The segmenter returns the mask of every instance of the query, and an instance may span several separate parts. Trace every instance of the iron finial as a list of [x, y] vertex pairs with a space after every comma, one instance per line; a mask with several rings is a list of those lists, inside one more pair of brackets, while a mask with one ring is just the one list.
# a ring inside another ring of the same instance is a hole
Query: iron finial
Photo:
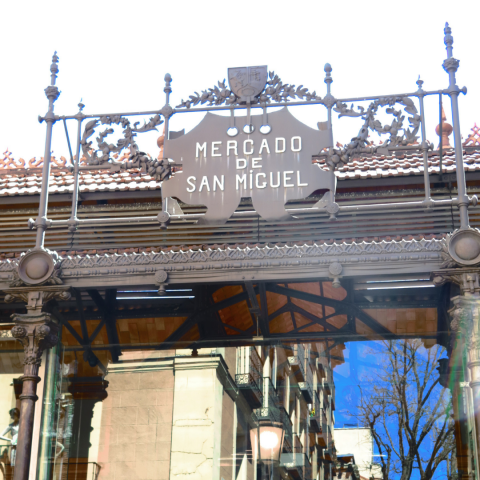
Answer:
[[56, 51], [52, 57], [52, 63], [50, 67], [51, 75], [51, 82], [49, 86], [45, 89], [45, 93], [48, 99], [52, 101], [52, 105], [59, 96], [60, 92], [56, 86], [56, 80], [59, 70], [58, 66], [59, 58]]
[[330, 64], [328, 63], [326, 63], [324, 67], [324, 70], [326, 74], [325, 81], [325, 83], [332, 83], [333, 81], [331, 77], [332, 68]]
[[419, 74], [418, 79], [416, 82], [417, 86], [418, 86], [419, 90], [422, 90], [422, 88], [424, 81], [422, 80], [421, 79]]
[[169, 105], [169, 98], [170, 94], [172, 91], [171, 84], [172, 78], [170, 74], [168, 73], [164, 76], [165, 84], [164, 91], [166, 95], [166, 105]]
[[85, 106], [83, 103], [83, 101], [82, 101], [83, 99], [81, 99], [78, 105], [79, 109], [79, 113], [82, 112]]
[[166, 93], [170, 93], [171, 91], [172, 90], [170, 85], [172, 81], [172, 78], [170, 74], [168, 73], [167, 73], [164, 78], [165, 82], [165, 86], [164, 91]]
[[453, 36], [451, 35], [452, 31], [448, 23], [448, 21], [445, 25], [444, 32], [445, 35], [444, 40], [446, 46], [448, 59], [452, 56], [452, 48], [454, 40], [453, 41]]
[[56, 51], [55, 51], [53, 56], [52, 57], [52, 63], [50, 67], [51, 75], [51, 85], [55, 85], [55, 83], [59, 70], [58, 66], [59, 58]]
[[328, 63], [326, 63], [324, 67], [324, 70], [326, 74], [324, 81], [327, 85], [327, 95], [330, 94], [330, 87], [333, 80], [331, 75], [332, 69], [331, 65]]

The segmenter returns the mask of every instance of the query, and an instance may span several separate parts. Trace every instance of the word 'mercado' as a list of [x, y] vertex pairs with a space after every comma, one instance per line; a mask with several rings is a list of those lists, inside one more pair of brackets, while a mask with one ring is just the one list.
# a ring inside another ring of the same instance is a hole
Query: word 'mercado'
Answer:
[[[278, 154], [286, 152], [287, 148], [294, 153], [300, 152], [302, 148], [302, 140], [300, 136], [294, 136], [288, 141], [282, 137], [276, 137], [271, 147], [265, 137], [256, 151], [254, 141], [250, 139], [240, 142], [231, 139], [226, 142], [226, 156], [235, 155], [235, 167], [237, 171], [235, 178], [235, 189], [262, 189], [267, 187], [278, 188], [282, 186], [286, 188], [298, 186], [308, 186], [308, 182], [302, 182], [300, 170], [292, 170], [259, 172], [255, 169], [263, 169], [262, 155], [269, 154], [273, 151]], [[201, 192], [203, 190], [209, 191], [225, 190], [225, 175], [218, 175], [197, 177], [192, 175], [187, 178], [187, 192], [191, 193], [197, 190]], [[213, 141], [210, 146], [206, 142], [202, 143], [196, 142], [195, 154], [196, 160], [202, 157], [206, 159], [210, 150], [210, 157], [222, 157], [221, 151], [224, 142], [218, 141]], [[239, 157], [239, 151], [243, 154], [246, 158]], [[255, 157], [252, 155], [260, 155]]]

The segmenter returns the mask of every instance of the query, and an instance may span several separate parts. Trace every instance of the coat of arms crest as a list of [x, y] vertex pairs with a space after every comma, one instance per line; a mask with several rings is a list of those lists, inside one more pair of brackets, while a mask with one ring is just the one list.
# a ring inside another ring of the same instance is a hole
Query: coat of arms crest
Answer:
[[239, 98], [241, 102], [247, 102], [252, 101], [254, 97], [260, 94], [264, 89], [267, 82], [268, 74], [266, 65], [262, 66], [246, 67], [228, 68], [228, 76], [230, 88], [235, 95]]

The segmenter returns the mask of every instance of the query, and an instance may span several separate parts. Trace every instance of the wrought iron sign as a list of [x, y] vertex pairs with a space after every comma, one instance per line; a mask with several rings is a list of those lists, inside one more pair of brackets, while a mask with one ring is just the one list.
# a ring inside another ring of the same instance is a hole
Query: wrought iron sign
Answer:
[[[266, 66], [229, 68], [227, 82], [218, 82], [216, 86], [194, 93], [173, 108], [170, 103], [172, 77], [165, 75], [165, 104], [161, 109], [141, 112], [96, 114], [85, 114], [83, 103], [75, 115], [58, 116], [53, 113], [53, 104], [60, 94], [55, 84], [58, 71], [58, 56], [54, 55], [51, 70], [51, 84], [45, 91], [50, 104], [46, 116], [39, 119], [47, 122], [46, 146], [39, 214], [36, 220], [30, 220], [30, 227], [37, 229], [36, 249], [44, 249], [44, 231], [52, 225], [65, 226], [72, 232], [80, 225], [104, 225], [111, 222], [128, 224], [137, 220], [130, 218], [77, 219], [79, 170], [139, 168], [162, 183], [162, 211], [153, 217], [142, 217], [142, 221], [159, 223], [162, 228], [167, 228], [173, 213], [167, 199], [176, 198], [188, 204], [207, 206], [206, 213], [175, 216], [183, 219], [212, 224], [225, 223], [236, 210], [242, 197], [250, 197], [256, 212], [267, 222], [283, 222], [305, 213], [327, 215], [333, 220], [344, 210], [366, 211], [381, 207], [390, 210], [415, 207], [433, 208], [438, 204], [455, 206], [459, 208], [462, 229], [468, 230], [468, 206], [477, 202], [476, 196], [469, 198], [466, 193], [458, 110], [458, 95], [467, 91], [457, 86], [455, 74], [460, 62], [453, 58], [451, 30], [447, 23], [444, 31], [447, 58], [442, 65], [449, 76], [449, 88], [431, 91], [423, 90], [423, 82], [418, 78], [416, 90], [409, 93], [353, 98], [335, 98], [331, 92], [332, 70], [330, 64], [325, 65], [326, 94], [322, 96], [301, 85], [288, 84]], [[335, 201], [335, 170], [359, 157], [382, 153], [387, 154], [400, 150], [421, 150], [423, 154], [425, 198], [421, 201], [349, 206], [339, 206]], [[458, 198], [436, 201], [431, 198], [428, 170], [428, 151], [434, 147], [426, 140], [424, 98], [429, 95], [448, 95], [452, 102], [458, 194]], [[71, 216], [68, 220], [51, 220], [47, 219], [48, 183], [51, 155], [51, 139], [53, 124], [63, 122], [70, 150], [74, 179]], [[332, 128], [332, 114], [358, 118], [361, 122], [359, 133], [344, 146], [334, 147]], [[165, 132], [163, 158], [153, 158], [140, 150], [135, 140], [139, 134], [158, 129], [162, 124]], [[306, 105], [326, 109], [327, 121], [318, 123], [318, 129], [312, 129], [296, 119], [290, 112], [293, 107]], [[168, 131], [171, 116], [190, 112], [208, 112], [203, 120], [189, 133]], [[289, 200], [306, 198], [318, 189], [326, 192], [323, 199], [307, 209], [289, 208], [285, 205]], [[72, 151], [67, 126], [70, 121], [77, 121], [77, 137], [75, 156]], [[387, 137], [381, 146], [374, 146], [367, 140], [370, 131]], [[116, 127], [121, 127], [123, 136], [117, 143], [109, 143], [108, 139]], [[323, 169], [312, 163], [312, 156], [323, 156], [326, 165]], [[118, 162], [118, 153], [129, 151], [127, 161]], [[393, 120], [385, 125], [379, 120], [389, 114]], [[218, 110], [230, 111], [230, 116], [215, 115]], [[474, 233], [475, 241], [480, 250], [480, 235]], [[144, 117], [143, 123], [132, 119]], [[284, 108], [273, 112], [270, 107]], [[30, 271], [27, 265], [22, 271]]]
[[207, 212], [201, 220], [206, 223], [222, 223], [228, 220], [237, 208], [242, 197], [251, 197], [256, 212], [267, 221], [286, 221], [290, 216], [284, 208], [288, 200], [304, 198], [319, 189], [335, 190], [335, 180], [333, 172], [328, 172], [312, 164], [311, 158], [324, 148], [332, 146], [331, 130], [325, 131], [314, 130], [295, 119], [287, 109], [283, 109], [268, 116], [268, 133], [262, 134], [262, 116], [242, 117], [234, 119], [241, 125], [247, 125], [248, 133], [242, 131], [233, 137], [229, 136], [230, 120], [226, 117], [208, 113], [199, 125], [190, 132], [174, 140], [165, 141], [165, 156], [183, 164], [183, 170], [164, 183], [163, 194], [168, 197], [176, 197], [188, 204], [207, 206]]

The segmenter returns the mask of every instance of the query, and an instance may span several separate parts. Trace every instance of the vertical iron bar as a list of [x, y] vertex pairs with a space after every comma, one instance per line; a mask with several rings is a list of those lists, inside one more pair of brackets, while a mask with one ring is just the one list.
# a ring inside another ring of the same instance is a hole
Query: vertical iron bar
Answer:
[[[166, 95], [166, 102], [165, 107], [169, 107], [169, 98], [172, 91], [171, 84], [172, 79], [171, 75], [168, 73], [164, 76], [165, 84], [164, 91]], [[165, 140], [169, 139], [169, 121], [170, 115], [164, 115], [165, 123]]]
[[447, 58], [443, 63], [443, 68], [449, 75], [449, 87], [446, 92], [450, 97], [451, 101], [455, 152], [456, 162], [456, 174], [458, 194], [458, 205], [460, 216], [460, 228], [464, 229], [469, 227], [469, 223], [468, 208], [469, 200], [466, 194], [466, 183], [463, 159], [463, 149], [461, 137], [459, 118], [458, 97], [460, 90], [456, 84], [456, 79], [455, 74], [459, 65], [459, 61], [453, 57], [452, 53], [453, 49], [453, 38], [451, 34], [451, 29], [447, 22], [444, 31], [445, 35], [444, 40], [447, 52]]
[[[332, 68], [330, 64], [326, 62], [324, 69], [326, 75], [324, 81], [327, 86], [327, 94], [324, 99], [333, 100], [331, 93], [331, 84], [333, 81], [331, 74]], [[327, 101], [326, 103], [328, 114], [328, 119], [327, 117], [328, 125], [328, 129], [332, 128], [331, 118], [332, 116], [332, 110], [333, 104], [331, 101]]]
[[420, 78], [416, 82], [418, 86], [418, 92], [417, 90], [420, 105], [421, 131], [422, 142], [421, 146], [423, 154], [424, 178], [425, 200], [427, 202], [431, 200], [430, 184], [429, 180], [428, 163], [428, 144], [426, 138], [425, 118], [424, 109], [424, 92], [422, 88], [423, 82]]
[[[334, 99], [331, 93], [331, 84], [333, 81], [331, 73], [332, 72], [332, 68], [330, 64], [326, 63], [324, 67], [325, 76], [324, 81], [327, 86], [327, 94], [324, 99], [325, 104], [327, 108], [327, 125], [329, 130], [333, 129], [332, 128], [332, 108], [334, 104]], [[335, 196], [334, 192], [331, 188], [329, 191], [329, 198], [331, 204], [335, 203]], [[334, 177], [334, 169], [332, 166], [328, 166], [332, 176]], [[331, 214], [330, 220], [334, 220], [336, 216]], [[335, 177], [333, 184], [335, 185]], [[329, 148], [333, 148], [333, 146]], [[333, 139], [333, 133], [332, 136]]]
[[443, 106], [443, 99], [442, 94], [439, 94], [439, 134], [440, 138], [439, 153], [439, 180], [442, 181], [443, 179], [443, 164], [442, 166], [443, 160], [443, 120], [442, 116]]
[[47, 222], [48, 194], [51, 158], [51, 148], [53, 124], [55, 123], [54, 108], [54, 103], [60, 94], [59, 90], [55, 85], [58, 72], [58, 62], [59, 58], [55, 52], [52, 58], [52, 63], [50, 68], [51, 74], [51, 85], [44, 90], [49, 101], [48, 111], [45, 117], [39, 121], [45, 120], [47, 124], [45, 147], [43, 170], [42, 171], [42, 186], [40, 195], [38, 216], [36, 222], [37, 231], [36, 236], [36, 248], [44, 248], [45, 231], [47, 228]]
[[72, 165], [73, 165], [74, 162], [72, 150], [67, 127], [65, 118], [63, 118], [63, 123], [65, 131], [68, 148]]
[[73, 169], [74, 179], [72, 195], [72, 204], [71, 215], [69, 221], [69, 231], [73, 233], [76, 231], [77, 214], [78, 210], [79, 180], [79, 173], [80, 171], [79, 166], [80, 162], [81, 140], [81, 129], [83, 117], [82, 111], [84, 107], [84, 104], [80, 102], [78, 105], [79, 107], [79, 111], [77, 115], [77, 136], [76, 155], [73, 161]]
[[[164, 109], [167, 111], [171, 110], [169, 102], [170, 95], [172, 91], [171, 84], [172, 79], [171, 74], [167, 73], [164, 78], [165, 82], [164, 93], [165, 91], [166, 101]], [[165, 129], [164, 130], [164, 142], [169, 139], [169, 122], [170, 114], [164, 114]], [[164, 212], [168, 212], [168, 198], [165, 198], [163, 194], [163, 188], [161, 191], [162, 209]]]

